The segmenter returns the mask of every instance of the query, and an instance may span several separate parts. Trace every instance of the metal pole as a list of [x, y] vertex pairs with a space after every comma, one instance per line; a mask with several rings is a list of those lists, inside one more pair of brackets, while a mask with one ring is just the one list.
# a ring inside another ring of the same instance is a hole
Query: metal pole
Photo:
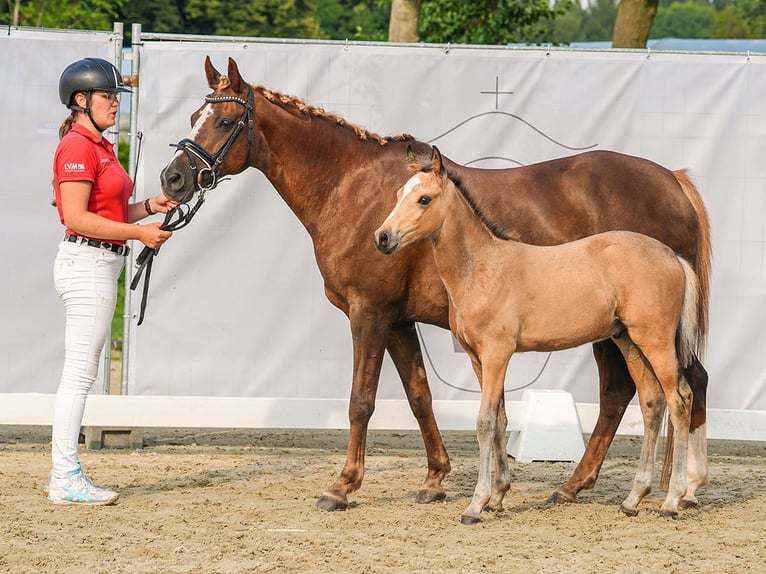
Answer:
[[[141, 42], [141, 23], [133, 23], [131, 29], [131, 48], [130, 52], [131, 68], [130, 128], [129, 135], [130, 148], [129, 153], [129, 173], [137, 175], [138, 147], [139, 147], [138, 120], [140, 55], [138, 47]], [[120, 394], [124, 395], [128, 394], [129, 380], [129, 354], [131, 334], [131, 293], [130, 286], [132, 279], [136, 252], [133, 248], [127, 261], [124, 276], [124, 301], [121, 382]], [[133, 200], [135, 200], [136, 188], [134, 180], [134, 189]]]
[[[102, 351], [102, 362], [103, 394], [110, 394], [111, 390], [111, 348], [112, 344], [111, 329], [108, 329], [104, 347]], [[114, 22], [113, 27], [114, 53], [113, 60], [117, 69], [120, 69], [122, 56], [123, 36], [123, 24], [119, 22]], [[111, 137], [111, 141], [114, 145], [114, 149], [116, 154], [118, 153], [119, 139], [119, 111], [118, 113], [116, 125], [116, 131], [110, 132]]]

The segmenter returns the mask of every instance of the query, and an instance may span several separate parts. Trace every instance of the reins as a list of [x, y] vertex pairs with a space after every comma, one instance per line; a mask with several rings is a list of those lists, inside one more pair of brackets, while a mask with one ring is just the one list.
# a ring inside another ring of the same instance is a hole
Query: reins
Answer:
[[[252, 141], [252, 131], [253, 121], [251, 115], [254, 105], [253, 89], [250, 85], [246, 84], [248, 91], [247, 100], [234, 96], [224, 96], [216, 97], [209, 95], [204, 98], [207, 103], [237, 102], [244, 107], [244, 111], [234, 130], [222, 148], [213, 156], [193, 141], [186, 138], [170, 146], [182, 151], [186, 154], [191, 170], [196, 173], [195, 180], [199, 197], [193, 208], [186, 203], [181, 203], [166, 213], [160, 229], [174, 232], [183, 228], [189, 224], [204, 202], [206, 192], [215, 188], [223, 179], [219, 178], [219, 169], [227, 153], [243, 129], [247, 126], [248, 145], [244, 168], [248, 167]], [[135, 264], [137, 271], [130, 285], [130, 290], [135, 290], [143, 275], [144, 281], [137, 325], [141, 325], [144, 319], [150, 278], [154, 257], [159, 253], [159, 247], [153, 248], [145, 246], [137, 258]], [[204, 163], [203, 169], [198, 169], [195, 157]], [[202, 179], [208, 175], [211, 181], [206, 186]]]

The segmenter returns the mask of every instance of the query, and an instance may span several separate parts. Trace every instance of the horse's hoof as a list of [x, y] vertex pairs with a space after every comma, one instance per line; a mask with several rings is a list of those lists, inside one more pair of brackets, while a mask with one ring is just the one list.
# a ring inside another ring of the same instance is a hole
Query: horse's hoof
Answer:
[[659, 514], [665, 518], [672, 519], [676, 519], [680, 516], [677, 510], [668, 510], [660, 509]]
[[576, 495], [573, 496], [565, 494], [558, 490], [552, 493], [547, 499], [545, 504], [548, 505], [560, 504], [579, 503]]
[[476, 524], [480, 522], [480, 518], [476, 516], [468, 515], [462, 515], [461, 518], [461, 523], [465, 525], [472, 525]]
[[679, 509], [681, 510], [685, 510], [695, 508], [697, 508], [699, 504], [696, 498], [692, 500], [682, 499], [679, 503]]
[[627, 516], [632, 517], [637, 516], [639, 512], [637, 508], [633, 508], [627, 507], [621, 504], [620, 507], [621, 512]]
[[347, 500], [343, 499], [336, 495], [327, 493], [325, 493], [317, 500], [317, 507], [322, 510], [327, 511], [331, 511], [346, 510], [348, 506]]
[[488, 504], [485, 506], [483, 510], [489, 512], [502, 512], [504, 509], [502, 502], [498, 504]]
[[432, 488], [423, 488], [417, 493], [415, 501], [420, 504], [426, 504], [438, 501], [444, 500], [446, 497], [446, 491], [442, 488], [443, 489]]

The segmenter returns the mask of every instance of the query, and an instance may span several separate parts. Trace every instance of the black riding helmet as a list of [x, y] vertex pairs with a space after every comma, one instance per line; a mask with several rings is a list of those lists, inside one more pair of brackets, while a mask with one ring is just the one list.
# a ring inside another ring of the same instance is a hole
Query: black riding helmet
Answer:
[[[61, 102], [70, 109], [87, 113], [96, 128], [103, 131], [101, 127], [96, 124], [90, 113], [90, 96], [93, 91], [122, 92], [131, 92], [124, 85], [121, 74], [114, 65], [107, 61], [99, 58], [85, 58], [69, 65], [62, 74], [59, 81], [59, 94]], [[79, 92], [85, 92], [87, 100], [86, 108], [83, 108], [74, 104], [74, 95]]]
[[78, 92], [91, 92], [95, 90], [115, 92], [130, 92], [128, 88], [124, 87], [122, 76], [115, 66], [108, 61], [98, 58], [85, 58], [69, 65], [62, 74], [59, 81], [59, 93], [61, 102], [67, 107], [72, 108], [74, 95]]

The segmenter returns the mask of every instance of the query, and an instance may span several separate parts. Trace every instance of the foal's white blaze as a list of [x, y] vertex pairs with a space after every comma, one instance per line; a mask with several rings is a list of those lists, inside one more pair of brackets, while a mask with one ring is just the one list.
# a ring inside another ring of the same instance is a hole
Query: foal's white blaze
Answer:
[[395, 207], [385, 220], [382, 225], [388, 222], [394, 215], [402, 201], [419, 185], [422, 183], [420, 178], [420, 174], [416, 174], [407, 181], [404, 186], [402, 190], [402, 194]]
[[[196, 138], [207, 120], [213, 113], [213, 109], [212, 104], [208, 103], [204, 107], [200, 113], [200, 115], [194, 124], [188, 138], [193, 141], [196, 141]], [[174, 159], [184, 153], [182, 149], [178, 149], [174, 155]]]

